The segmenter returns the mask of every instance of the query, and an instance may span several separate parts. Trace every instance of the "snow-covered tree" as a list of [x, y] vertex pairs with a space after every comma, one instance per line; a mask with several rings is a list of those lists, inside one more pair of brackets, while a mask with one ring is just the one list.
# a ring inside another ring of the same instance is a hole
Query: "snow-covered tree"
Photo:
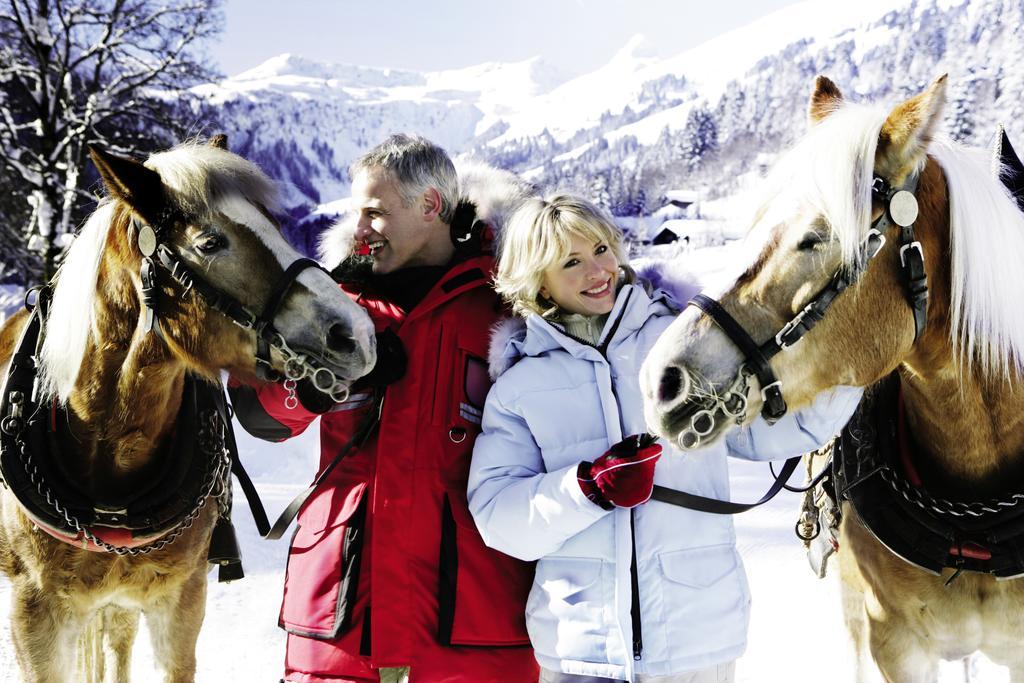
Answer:
[[703, 102], [690, 110], [687, 121], [680, 151], [686, 164], [691, 170], [696, 168], [717, 152], [718, 148], [718, 128], [713, 114], [709, 109], [706, 103]]
[[[0, 166], [14, 182], [13, 193], [29, 203], [29, 217], [21, 232], [22, 247], [34, 255], [35, 265], [21, 276], [28, 280], [51, 277], [58, 257], [85, 206], [92, 202], [83, 170], [89, 144], [99, 143], [112, 151], [128, 154], [165, 146], [195, 125], [194, 114], [176, 120], [174, 111], [181, 109], [181, 90], [213, 76], [200, 49], [204, 40], [220, 30], [219, 0], [0, 0]], [[5, 244], [5, 266], [10, 252]]]

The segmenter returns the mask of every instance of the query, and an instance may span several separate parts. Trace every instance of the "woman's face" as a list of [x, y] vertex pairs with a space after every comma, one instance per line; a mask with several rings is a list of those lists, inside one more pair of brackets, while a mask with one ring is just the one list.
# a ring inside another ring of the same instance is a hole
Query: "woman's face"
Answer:
[[619, 264], [609, 244], [603, 241], [595, 243], [578, 235], [573, 235], [569, 254], [545, 270], [540, 295], [551, 300], [565, 312], [589, 315], [609, 314], [614, 305]]

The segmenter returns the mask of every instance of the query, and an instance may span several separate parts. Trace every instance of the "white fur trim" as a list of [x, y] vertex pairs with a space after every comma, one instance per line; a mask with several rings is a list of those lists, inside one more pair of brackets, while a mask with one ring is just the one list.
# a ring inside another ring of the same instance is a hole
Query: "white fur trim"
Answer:
[[355, 211], [348, 211], [320, 235], [317, 246], [317, 251], [321, 262], [329, 269], [335, 268], [353, 253], [355, 248], [355, 233], [357, 225], [358, 215]]
[[511, 358], [506, 356], [505, 351], [511, 340], [524, 337], [526, 326], [525, 320], [519, 317], [508, 317], [500, 320], [491, 326], [488, 356], [489, 370], [490, 376], [493, 382], [513, 364]]
[[539, 194], [537, 188], [510, 171], [499, 169], [476, 160], [465, 159], [456, 162], [460, 191], [460, 201], [470, 201], [475, 205], [477, 218], [489, 224], [497, 237], [513, 212], [526, 200]]
[[636, 268], [637, 278], [650, 284], [652, 290], [663, 290], [673, 297], [680, 306], [684, 306], [694, 295], [700, 292], [703, 286], [692, 273], [686, 272], [674, 266], [672, 261], [646, 261]]

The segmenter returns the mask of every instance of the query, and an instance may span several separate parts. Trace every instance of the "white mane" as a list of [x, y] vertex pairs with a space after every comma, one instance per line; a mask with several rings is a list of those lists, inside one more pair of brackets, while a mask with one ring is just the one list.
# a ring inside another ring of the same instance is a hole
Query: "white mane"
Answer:
[[[927, 153], [941, 165], [947, 182], [950, 206], [951, 272], [951, 338], [957, 363], [967, 371], [977, 362], [985, 375], [1009, 377], [1024, 370], [1024, 317], [1018, 308], [1024, 295], [1024, 217], [992, 168], [991, 151], [966, 148], [943, 138], [932, 142]], [[884, 109], [846, 104], [815, 126], [780, 163], [769, 180], [772, 208], [760, 210], [759, 224], [776, 225], [773, 214], [790, 209], [789, 199], [805, 201], [827, 218], [841, 245], [844, 263], [857, 268], [860, 245], [870, 225], [872, 175], [878, 136], [888, 112]]]
[[979, 149], [969, 149], [942, 139], [932, 144], [929, 151], [942, 167], [949, 190], [952, 264], [951, 322], [954, 351], [968, 370], [976, 360], [985, 374], [992, 376], [1000, 374], [1005, 378], [1020, 374], [1024, 366], [1024, 319], [1020, 307], [1024, 294], [1024, 215], [992, 169], [991, 152]]
[[152, 154], [144, 164], [149, 168], [158, 172], [164, 185], [170, 192], [178, 207], [188, 215], [203, 216], [214, 206], [223, 201], [239, 196], [261, 204], [272, 212], [278, 210], [276, 186], [256, 165], [239, 156], [219, 148], [199, 143], [185, 143], [169, 150]]
[[808, 204], [827, 219], [834, 234], [840, 242], [844, 263], [852, 267], [859, 266], [860, 245], [869, 228], [871, 209], [871, 187], [875, 154], [879, 133], [887, 115], [887, 110], [854, 104], [845, 104], [807, 132], [798, 144], [783, 157], [773, 170], [767, 183], [768, 197], [758, 222], [771, 227], [792, 215], [792, 211], [801, 203]]
[[48, 321], [59, 321], [46, 327], [46, 334], [41, 351], [39, 374], [43, 396], [56, 397], [65, 402], [74, 386], [95, 320], [93, 301], [102, 256], [115, 210], [114, 202], [107, 202], [100, 205], [89, 218], [72, 244], [59, 271], [48, 316]]
[[[88, 219], [72, 245], [59, 272], [48, 317], [55, 324], [48, 324], [41, 354], [40, 377], [44, 394], [66, 401], [74, 387], [95, 322], [94, 301], [100, 264], [115, 209], [115, 202], [105, 201]], [[204, 217], [212, 208], [227, 205], [240, 195], [254, 201], [272, 211], [277, 208], [275, 185], [255, 165], [222, 149], [194, 142], [190, 142], [150, 156], [144, 165], [160, 174], [162, 182], [180, 209], [190, 215]]]

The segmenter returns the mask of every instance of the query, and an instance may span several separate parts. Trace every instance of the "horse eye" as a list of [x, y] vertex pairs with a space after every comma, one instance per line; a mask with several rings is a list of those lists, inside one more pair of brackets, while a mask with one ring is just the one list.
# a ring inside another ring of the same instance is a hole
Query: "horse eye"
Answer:
[[807, 251], [812, 250], [824, 242], [825, 238], [820, 234], [815, 232], [811, 232], [804, 235], [804, 236], [797, 245], [797, 250], [802, 251]]
[[226, 247], [226, 240], [222, 235], [216, 234], [208, 234], [203, 236], [196, 242], [195, 246], [197, 250], [205, 254], [210, 254]]

